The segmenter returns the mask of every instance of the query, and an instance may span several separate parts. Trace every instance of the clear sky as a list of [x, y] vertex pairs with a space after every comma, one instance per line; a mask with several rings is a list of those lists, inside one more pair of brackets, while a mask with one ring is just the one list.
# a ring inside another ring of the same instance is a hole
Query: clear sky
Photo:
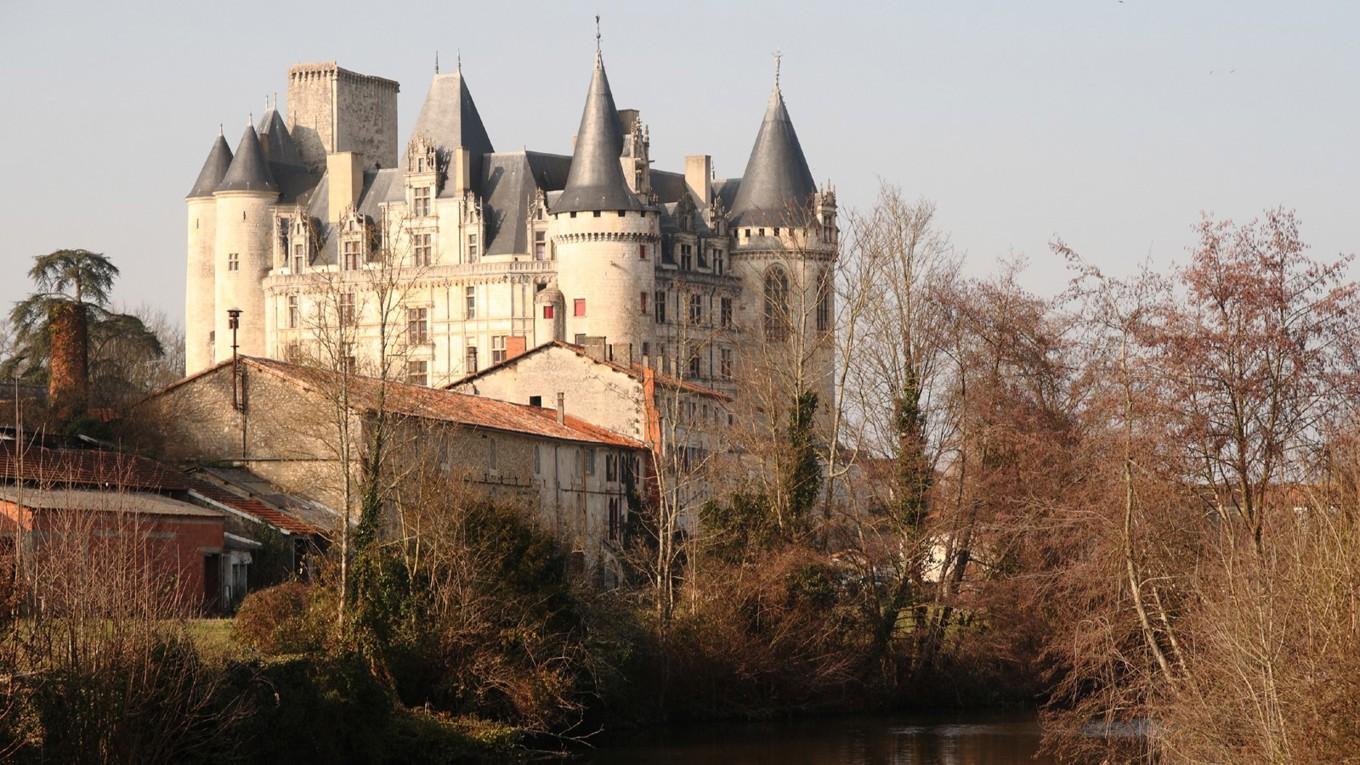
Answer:
[[68, 246], [108, 253], [124, 273], [115, 298], [126, 305], [149, 304], [182, 318], [185, 232], [184, 200], [221, 122], [234, 148], [250, 111], [259, 117], [267, 94], [286, 91], [285, 71], [295, 63], [326, 60], [401, 82], [400, 125], [404, 141], [429, 84], [436, 49], [447, 68], [461, 49], [464, 73], [496, 148], [566, 152], [579, 119], [594, 54], [594, 13], [602, 14], [606, 67], [620, 108], [638, 107], [651, 128], [653, 157], [660, 168], [681, 170], [684, 154], [711, 153], [720, 177], [741, 174], [772, 84], [771, 51], [783, 50], [783, 92], [815, 177], [835, 183], [843, 208], [867, 205], [881, 178], [937, 203], [941, 221], [978, 275], [1011, 254], [1028, 258], [1027, 286], [1047, 295], [1059, 291], [1067, 277], [1047, 245], [1056, 234], [1111, 271], [1149, 256], [1159, 263], [1182, 257], [1201, 210], [1244, 220], [1273, 205], [1295, 207], [1316, 253], [1328, 255], [1360, 249], [1356, 180], [1360, 175], [1360, 4], [1336, 2], [1073, 0], [1065, 2], [605, 2], [431, 3], [137, 2], [0, 0], [0, 305], [7, 306], [29, 289], [24, 274], [33, 255]]

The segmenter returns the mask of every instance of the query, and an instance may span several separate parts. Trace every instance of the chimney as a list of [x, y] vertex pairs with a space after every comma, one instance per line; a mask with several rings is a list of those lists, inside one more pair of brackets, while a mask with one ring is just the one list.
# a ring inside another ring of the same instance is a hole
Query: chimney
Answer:
[[688, 155], [685, 159], [685, 179], [687, 187], [697, 199], [700, 210], [710, 204], [712, 197], [712, 164], [711, 155]]
[[363, 189], [363, 156], [355, 152], [339, 152], [326, 155], [329, 214], [330, 222], [338, 221], [346, 209], [356, 206]]
[[584, 338], [583, 349], [587, 356], [598, 361], [605, 361], [607, 357], [607, 351], [606, 338], [601, 336], [588, 336]]
[[453, 186], [453, 194], [461, 198], [470, 188], [472, 159], [470, 150], [460, 147], [453, 150], [451, 179]]
[[558, 392], [557, 397], [556, 416], [558, 424], [564, 424], [565, 420], [565, 413], [564, 409], [565, 405], [565, 392]]
[[86, 414], [88, 387], [88, 331], [86, 307], [81, 303], [58, 301], [52, 303], [49, 315], [49, 334], [50, 350], [48, 392], [48, 406], [59, 421], [71, 421]]

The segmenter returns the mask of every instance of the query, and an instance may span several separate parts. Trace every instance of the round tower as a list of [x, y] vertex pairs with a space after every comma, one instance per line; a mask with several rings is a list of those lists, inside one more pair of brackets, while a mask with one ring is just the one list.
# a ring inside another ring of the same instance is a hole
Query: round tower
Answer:
[[650, 344], [652, 323], [649, 307], [655, 288], [655, 262], [660, 239], [659, 211], [645, 205], [629, 188], [621, 167], [623, 140], [620, 121], [599, 50], [573, 153], [573, 158], [564, 191], [552, 206], [549, 234], [554, 244], [558, 266], [558, 286], [565, 302], [565, 337], [573, 342], [586, 337], [602, 338], [616, 360], [625, 363], [642, 356], [644, 344]]
[[562, 292], [554, 286], [550, 286], [538, 292], [535, 298], [534, 331], [534, 345], [536, 346], [555, 341], [561, 342], [565, 340], [565, 306]]
[[273, 254], [273, 208], [279, 194], [254, 127], [248, 125], [228, 170], [214, 194], [216, 209], [215, 254], [215, 296], [214, 300], [215, 350], [217, 360], [231, 358], [232, 333], [228, 325], [227, 309], [241, 309], [237, 340], [240, 354], [266, 356], [266, 305], [263, 282], [271, 267]]
[[220, 131], [194, 185], [186, 198], [187, 216], [187, 257], [185, 303], [185, 375], [191, 375], [212, 365], [214, 361], [215, 266], [214, 257], [216, 242], [216, 202], [213, 195], [229, 168], [234, 156]]

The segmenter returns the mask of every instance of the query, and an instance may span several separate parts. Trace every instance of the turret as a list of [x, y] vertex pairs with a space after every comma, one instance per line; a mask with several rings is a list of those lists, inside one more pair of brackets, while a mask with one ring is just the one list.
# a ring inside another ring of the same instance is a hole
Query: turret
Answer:
[[558, 286], [564, 296], [566, 338], [573, 341], [586, 337], [603, 338], [617, 361], [626, 362], [641, 355], [644, 343], [650, 343], [652, 318], [647, 306], [655, 286], [655, 263], [659, 240], [659, 217], [656, 209], [647, 207], [630, 189], [619, 160], [624, 143], [618, 114], [599, 50], [577, 135], [565, 189], [551, 207], [550, 233], [559, 263]]
[[539, 291], [535, 297], [534, 330], [534, 345], [540, 345], [550, 341], [565, 341], [565, 303], [563, 293], [553, 285]]
[[246, 355], [267, 355], [265, 297], [262, 282], [272, 265], [273, 207], [279, 196], [279, 189], [271, 174], [261, 143], [254, 127], [248, 124], [230, 166], [216, 190], [215, 299], [214, 313], [216, 359], [230, 358], [232, 335], [228, 328], [226, 310], [234, 308], [241, 310], [238, 334], [239, 352]]
[[216, 203], [214, 193], [231, 165], [234, 156], [220, 131], [195, 182], [186, 198], [188, 234], [187, 249], [185, 331], [185, 374], [192, 374], [208, 367], [214, 362], [213, 334], [214, 330], [215, 286]]

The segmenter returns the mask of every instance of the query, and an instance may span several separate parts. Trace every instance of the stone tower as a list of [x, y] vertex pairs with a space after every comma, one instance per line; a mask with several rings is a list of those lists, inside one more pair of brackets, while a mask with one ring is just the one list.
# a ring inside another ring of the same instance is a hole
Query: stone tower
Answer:
[[789, 343], [792, 358], [799, 358], [807, 372], [806, 386], [819, 395], [823, 412], [833, 393], [834, 343], [829, 340], [834, 328], [833, 268], [837, 250], [836, 201], [832, 190], [818, 191], [785, 104], [776, 71], [775, 85], [728, 217], [733, 239], [732, 266], [743, 282], [742, 325], [768, 342]]
[[216, 201], [213, 195], [232, 163], [233, 155], [220, 131], [193, 186], [186, 198], [188, 235], [185, 304], [185, 348], [186, 374], [192, 374], [210, 366], [214, 361], [213, 335], [214, 331], [215, 289]]
[[581, 342], [586, 338], [602, 338], [615, 362], [628, 363], [641, 358], [644, 344], [650, 344], [652, 324], [647, 302], [655, 289], [655, 263], [660, 237], [659, 210], [644, 203], [630, 188], [620, 161], [624, 143], [620, 121], [600, 53], [597, 49], [594, 69], [564, 190], [551, 208], [550, 234], [557, 253], [558, 267], [557, 285], [563, 296], [566, 341]]
[[274, 221], [272, 208], [279, 197], [279, 188], [272, 175], [257, 133], [253, 125], [248, 125], [227, 171], [214, 194], [216, 205], [215, 251], [214, 343], [216, 359], [221, 360], [231, 357], [232, 334], [228, 326], [227, 309], [242, 310], [238, 335], [239, 353], [263, 356], [267, 353], [265, 299], [263, 283], [272, 265]]
[[397, 103], [399, 83], [384, 78], [356, 73], [337, 66], [335, 62], [293, 66], [288, 72], [288, 130], [298, 147], [303, 165], [312, 172], [321, 173], [326, 169], [326, 155], [339, 152], [354, 152], [363, 155], [366, 167], [394, 168], [398, 166]]

